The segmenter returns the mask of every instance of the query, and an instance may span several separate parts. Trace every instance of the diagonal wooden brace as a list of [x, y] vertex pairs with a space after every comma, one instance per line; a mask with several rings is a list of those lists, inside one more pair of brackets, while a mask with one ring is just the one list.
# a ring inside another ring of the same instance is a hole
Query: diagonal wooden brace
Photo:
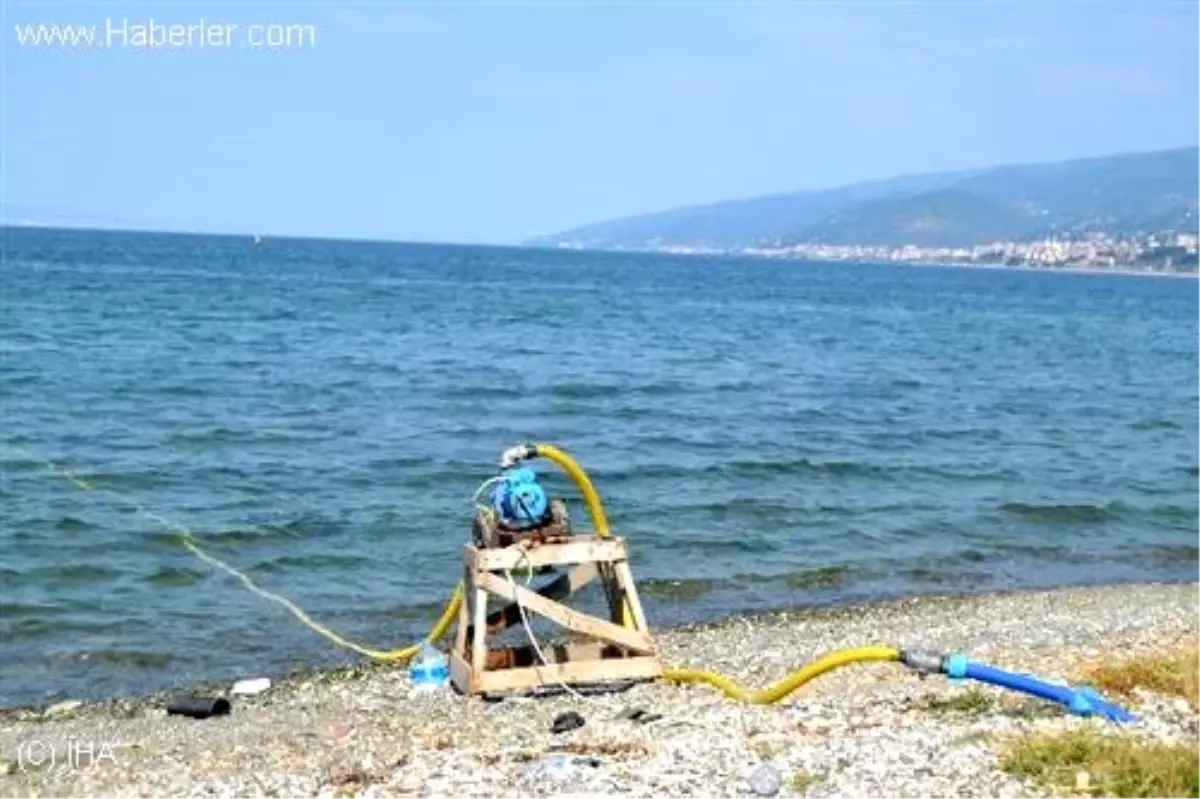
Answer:
[[654, 648], [649, 638], [644, 632], [623, 627], [601, 619], [583, 614], [547, 598], [514, 582], [510, 582], [491, 573], [481, 572], [475, 576], [477, 586], [489, 592], [514, 602], [518, 601], [528, 610], [544, 616], [573, 631], [623, 646], [638, 654], [653, 654]]
[[[552, 600], [564, 599], [595, 580], [600, 573], [596, 563], [587, 563], [574, 568], [535, 590], [537, 594]], [[521, 623], [520, 608], [514, 602], [488, 614], [486, 628], [487, 634], [497, 634], [511, 627]], [[474, 626], [470, 625], [467, 634], [468, 640], [473, 640]]]

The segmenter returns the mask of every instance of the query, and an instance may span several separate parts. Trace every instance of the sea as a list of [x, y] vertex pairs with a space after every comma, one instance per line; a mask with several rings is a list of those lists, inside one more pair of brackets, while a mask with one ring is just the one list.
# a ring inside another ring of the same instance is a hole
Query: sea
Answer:
[[[920, 595], [957, 595], [1070, 585], [1196, 581], [1198, 570], [1198, 282], [1161, 277], [469, 246], [5, 228], [0, 280], [0, 706], [143, 695], [204, 682], [279, 675], [360, 660], [181, 545], [183, 536], [347, 639], [383, 650], [423, 636], [459, 577], [478, 485], [496, 474], [501, 451], [526, 440], [554, 443], [574, 456], [592, 476], [616, 532], [630, 541], [631, 564], [650, 623], [657, 628], [780, 609], [817, 608]], [[568, 500], [576, 530], [593, 529], [576, 492], [551, 463], [535, 461], [552, 492]]]

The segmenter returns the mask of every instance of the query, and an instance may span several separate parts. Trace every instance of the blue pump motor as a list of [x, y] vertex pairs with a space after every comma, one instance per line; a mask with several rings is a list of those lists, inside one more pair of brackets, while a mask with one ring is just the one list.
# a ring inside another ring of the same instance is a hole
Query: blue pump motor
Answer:
[[501, 523], [511, 529], [526, 529], [539, 526], [546, 522], [549, 509], [549, 500], [539, 481], [536, 473], [530, 466], [506, 469], [501, 475], [502, 479], [494, 488], [492, 501], [493, 507]]

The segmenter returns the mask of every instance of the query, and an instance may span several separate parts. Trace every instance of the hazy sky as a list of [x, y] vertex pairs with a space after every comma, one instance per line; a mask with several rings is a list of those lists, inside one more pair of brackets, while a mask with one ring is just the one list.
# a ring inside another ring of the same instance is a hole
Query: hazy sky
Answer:
[[[2, 0], [5, 9], [2, 102], [3, 199], [26, 215], [64, 208], [139, 227], [300, 235], [505, 243], [605, 218], [683, 205], [917, 172], [1188, 145], [1198, 140], [1197, 9], [1195, 2], [1037, 0], [1033, 2], [623, 3], [519, 2], [177, 2], [101, 3]], [[110, 47], [38, 47], [17, 42], [17, 29], [29, 24], [86, 24], [120, 29], [153, 20], [158, 23], [236, 25], [226, 46], [139, 49], [109, 38]], [[313, 25], [315, 45], [275, 48], [250, 46], [251, 25]]]

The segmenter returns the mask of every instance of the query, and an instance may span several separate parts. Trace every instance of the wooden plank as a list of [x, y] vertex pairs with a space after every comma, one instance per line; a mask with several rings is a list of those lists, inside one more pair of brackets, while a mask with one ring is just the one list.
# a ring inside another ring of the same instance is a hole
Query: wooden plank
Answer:
[[629, 656], [628, 652], [621, 647], [597, 641], [574, 641], [564, 645], [564, 657], [557, 658], [557, 662], [599, 660], [607, 658], [624, 658]]
[[[541, 650], [551, 663], [561, 663], [571, 661], [629, 657], [629, 653], [624, 648], [617, 645], [593, 640], [559, 641], [549, 644], [541, 644]], [[497, 648], [489, 647], [487, 654], [487, 670], [491, 671], [500, 669], [529, 667], [542, 664], [537, 653], [531, 643]]]
[[463, 588], [462, 601], [460, 602], [454, 648], [453, 651], [465, 657], [469, 640], [470, 618], [467, 596], [467, 591], [470, 584], [470, 572], [464, 568], [462, 584]]
[[631, 572], [627, 561], [622, 561], [613, 565], [616, 577], [624, 595], [624, 599], [627, 603], [632, 614], [635, 628], [648, 634], [649, 629]]
[[643, 632], [628, 629], [604, 620], [575, 611], [565, 606], [547, 599], [530, 590], [492, 574], [481, 572], [475, 575], [476, 585], [511, 601], [519, 601], [526, 609], [546, 617], [571, 630], [618, 644], [635, 651], [649, 654], [653, 652], [653, 647], [647, 635]]
[[472, 641], [471, 665], [476, 675], [482, 674], [486, 666], [486, 632], [487, 592], [476, 583], [473, 593], [474, 633]]
[[616, 592], [618, 588], [612, 569], [612, 563], [598, 564], [602, 588], [609, 611], [609, 620], [616, 624], [621, 625], [621, 619], [618, 610], [619, 606]]
[[[565, 599], [597, 578], [599, 572], [597, 564], [589, 563], [577, 567], [536, 589], [537, 594], [553, 600]], [[513, 603], [487, 615], [487, 633], [497, 634], [521, 622], [519, 607]]]
[[601, 565], [601, 575], [604, 582], [604, 590], [609, 609], [609, 617], [614, 624], [626, 628], [632, 628], [632, 617], [627, 619], [626, 607], [624, 593], [616, 576], [614, 562]]
[[473, 675], [470, 665], [456, 652], [451, 654], [450, 661], [451, 680], [455, 687], [461, 692], [469, 695], [475, 693], [475, 687], [472, 680]]
[[631, 679], [652, 679], [661, 677], [662, 665], [657, 657], [635, 657], [637, 658], [571, 662], [545, 666], [494, 671], [477, 676], [477, 686], [479, 691], [508, 691], [543, 686], [552, 687], [562, 683], [590, 683]]
[[627, 559], [627, 548], [625, 539], [591, 537], [560, 544], [542, 544], [528, 550], [517, 546], [500, 549], [479, 550], [472, 547], [463, 555], [477, 571], [500, 571], [544, 566], [616, 561]]

